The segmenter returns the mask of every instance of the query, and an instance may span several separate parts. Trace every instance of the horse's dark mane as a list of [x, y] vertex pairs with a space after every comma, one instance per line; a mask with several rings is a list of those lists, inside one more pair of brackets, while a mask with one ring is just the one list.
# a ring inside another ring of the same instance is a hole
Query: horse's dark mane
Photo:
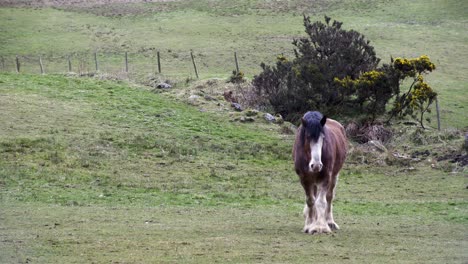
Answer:
[[317, 141], [320, 135], [320, 134], [324, 132], [324, 128], [321, 123], [320, 123], [323, 117], [323, 116], [320, 112], [316, 111], [310, 111], [305, 114], [304, 115], [302, 119], [302, 138], [303, 144], [307, 136], [308, 140]]

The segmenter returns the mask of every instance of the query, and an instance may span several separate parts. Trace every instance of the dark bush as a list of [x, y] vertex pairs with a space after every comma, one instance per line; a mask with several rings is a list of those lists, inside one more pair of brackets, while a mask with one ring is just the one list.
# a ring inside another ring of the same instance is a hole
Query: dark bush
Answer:
[[295, 121], [307, 110], [316, 109], [327, 115], [333, 115], [356, 112], [356, 109], [362, 108], [362, 100], [353, 89], [348, 89], [336, 81], [335, 78], [346, 78], [357, 79], [361, 73], [375, 69], [380, 60], [376, 56], [374, 49], [361, 33], [351, 30], [347, 31], [341, 28], [342, 23], [337, 21], [330, 22], [330, 18], [325, 16], [325, 23], [319, 21], [312, 23], [309, 17], [304, 16], [304, 26], [308, 37], [292, 41], [295, 48], [295, 57], [291, 60], [283, 56], [278, 56], [276, 65], [272, 66], [262, 65], [263, 72], [254, 78], [253, 85], [256, 92], [267, 99], [277, 113], [281, 114], [286, 120]]

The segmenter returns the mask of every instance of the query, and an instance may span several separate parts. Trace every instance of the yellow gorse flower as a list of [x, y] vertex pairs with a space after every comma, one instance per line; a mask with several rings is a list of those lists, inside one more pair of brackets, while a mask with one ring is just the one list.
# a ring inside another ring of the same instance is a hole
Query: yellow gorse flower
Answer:
[[403, 58], [396, 58], [393, 63], [393, 66], [397, 69], [404, 72], [413, 72], [413, 77], [416, 72], [421, 73], [425, 71], [429, 71], [430, 72], [436, 69], [435, 64], [431, 62], [429, 57], [427, 55], [423, 55], [418, 58], [409, 58], [411, 59]]
[[286, 62], [289, 60], [283, 55], [278, 55], [277, 58], [278, 61], [282, 62]]
[[357, 87], [364, 88], [364, 87], [368, 88], [376, 85], [378, 81], [385, 77], [384, 73], [380, 71], [379, 71], [374, 70], [363, 73], [358, 79], [354, 80], [348, 76], [342, 79], [335, 77], [334, 80], [338, 84], [343, 87]]

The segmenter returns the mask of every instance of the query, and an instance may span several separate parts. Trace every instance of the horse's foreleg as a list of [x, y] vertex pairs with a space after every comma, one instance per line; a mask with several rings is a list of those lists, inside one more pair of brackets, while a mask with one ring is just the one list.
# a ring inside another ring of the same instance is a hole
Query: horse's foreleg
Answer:
[[331, 229], [332, 230], [338, 230], [339, 226], [335, 223], [333, 216], [333, 207], [332, 203], [335, 196], [335, 189], [337, 182], [338, 178], [338, 174], [336, 176], [332, 182], [330, 183], [326, 198], [327, 199], [327, 203], [326, 220], [328, 225]]
[[315, 202], [316, 188], [314, 191], [314, 186], [312, 185], [309, 186], [305, 185], [304, 186], [306, 197], [306, 201], [303, 212], [305, 219], [304, 229], [303, 229], [305, 233], [308, 233], [314, 220], [316, 214], [315, 209], [315, 205], [314, 207]]
[[317, 187], [317, 194], [313, 208], [314, 213], [315, 211], [314, 217], [312, 222], [308, 228], [310, 234], [317, 233], [327, 233], [331, 232], [331, 230], [327, 223], [327, 218], [326, 220], [328, 204], [327, 199], [327, 192], [328, 188], [324, 185], [320, 184]]

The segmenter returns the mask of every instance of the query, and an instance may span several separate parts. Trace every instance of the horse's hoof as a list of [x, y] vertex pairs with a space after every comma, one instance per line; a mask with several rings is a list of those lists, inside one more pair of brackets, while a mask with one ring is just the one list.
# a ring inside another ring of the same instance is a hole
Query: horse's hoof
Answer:
[[304, 231], [304, 233], [309, 233], [309, 229], [306, 228], [302, 231]]
[[309, 234], [314, 234], [331, 233], [332, 231], [328, 225], [326, 226], [319, 226], [312, 228], [309, 230]]
[[331, 230], [336, 231], [334, 230], [339, 230], [339, 226], [335, 223], [328, 223], [328, 227], [329, 226]]

